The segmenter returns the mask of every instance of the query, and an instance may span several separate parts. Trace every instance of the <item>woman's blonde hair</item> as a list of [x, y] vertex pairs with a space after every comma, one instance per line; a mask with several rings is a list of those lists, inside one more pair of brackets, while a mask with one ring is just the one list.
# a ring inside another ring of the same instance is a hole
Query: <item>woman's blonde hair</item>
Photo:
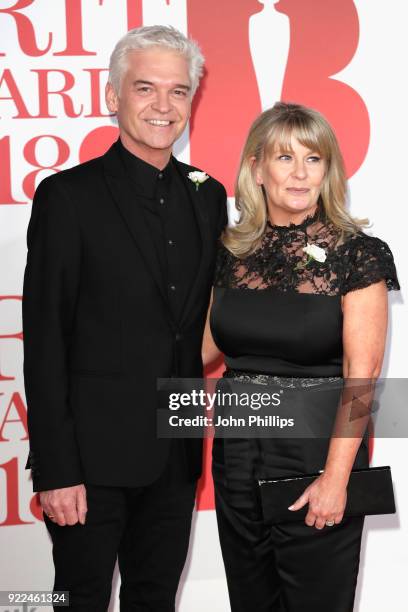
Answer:
[[326, 119], [317, 111], [300, 105], [278, 102], [270, 109], [263, 112], [252, 124], [242, 154], [235, 189], [236, 206], [240, 214], [237, 226], [225, 229], [222, 240], [227, 249], [235, 255], [241, 257], [252, 253], [259, 244], [265, 231], [267, 219], [267, 209], [264, 188], [256, 183], [255, 174], [255, 167], [269, 158], [277, 148], [285, 152], [291, 151], [291, 137], [295, 138], [304, 146], [320, 155], [326, 161], [326, 171], [319, 197], [319, 205], [327, 221], [332, 223], [339, 231], [339, 238], [360, 231], [362, 226], [367, 225], [368, 221], [355, 219], [350, 216], [346, 209], [347, 186], [343, 158], [335, 134]]

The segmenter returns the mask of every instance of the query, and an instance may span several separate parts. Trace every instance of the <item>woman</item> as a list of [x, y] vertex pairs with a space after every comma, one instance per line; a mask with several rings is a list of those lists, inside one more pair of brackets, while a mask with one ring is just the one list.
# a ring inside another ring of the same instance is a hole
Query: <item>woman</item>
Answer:
[[[304, 387], [323, 380], [375, 379], [381, 371], [387, 328], [387, 289], [399, 289], [392, 253], [384, 242], [361, 232], [365, 222], [353, 219], [345, 209], [346, 183], [342, 158], [333, 130], [321, 114], [299, 105], [279, 103], [259, 116], [251, 128], [242, 155], [236, 190], [236, 202], [240, 214], [238, 224], [223, 233], [217, 264], [211, 313], [204, 340], [204, 360], [208, 363], [222, 351], [226, 355], [227, 377], [254, 383], [277, 380], [280, 387]], [[214, 439], [213, 461], [217, 519], [228, 584], [232, 612], [348, 612], [352, 610], [358, 570], [363, 517], [343, 518], [347, 495], [347, 484], [351, 469], [368, 466], [367, 444], [358, 428], [343, 437], [327, 439], [281, 439], [259, 440]], [[275, 476], [319, 472], [324, 471], [290, 508], [295, 512], [308, 503], [306, 520], [267, 527], [263, 522], [256, 480], [258, 476]]]

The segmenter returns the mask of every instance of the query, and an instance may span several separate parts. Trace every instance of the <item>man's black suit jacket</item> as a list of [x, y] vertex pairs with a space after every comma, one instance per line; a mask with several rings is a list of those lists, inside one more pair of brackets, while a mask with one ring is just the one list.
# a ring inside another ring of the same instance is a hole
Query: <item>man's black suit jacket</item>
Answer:
[[[118, 151], [116, 143], [103, 156], [42, 180], [35, 194], [27, 236], [28, 252], [23, 295], [24, 368], [30, 442], [30, 451], [27, 467], [31, 467], [34, 492], [85, 483], [118, 486], [142, 486], [153, 482], [161, 472], [167, 459], [170, 441], [156, 437], [157, 378], [202, 376], [201, 344], [215, 261], [217, 240], [226, 222], [226, 196], [224, 187], [211, 177], [197, 189], [186, 175], [196, 169], [177, 161], [176, 166], [189, 191], [201, 239], [200, 265], [180, 320], [176, 323], [173, 319], [156, 252]], [[192, 479], [198, 477], [201, 470], [201, 440], [185, 440], [186, 455]]]

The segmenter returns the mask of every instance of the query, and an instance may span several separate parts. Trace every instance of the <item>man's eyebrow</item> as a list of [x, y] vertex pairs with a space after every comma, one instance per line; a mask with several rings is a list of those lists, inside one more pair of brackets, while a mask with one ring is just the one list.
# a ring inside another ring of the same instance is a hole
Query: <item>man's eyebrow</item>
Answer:
[[146, 80], [138, 79], [133, 82], [133, 85], [143, 84], [148, 85], [155, 85], [151, 82]]
[[178, 84], [174, 86], [176, 87], [174, 88], [181, 89], [185, 89], [186, 91], [190, 91], [191, 89], [192, 88], [188, 85], [182, 84]]
[[[133, 82], [133, 85], [142, 85], [140, 84], [153, 86], [155, 85], [154, 83], [147, 80], [142, 79], [138, 79]], [[183, 89], [187, 91], [188, 91], [192, 90], [190, 86], [185, 84], [178, 84], [174, 85], [175, 90], [176, 89]]]

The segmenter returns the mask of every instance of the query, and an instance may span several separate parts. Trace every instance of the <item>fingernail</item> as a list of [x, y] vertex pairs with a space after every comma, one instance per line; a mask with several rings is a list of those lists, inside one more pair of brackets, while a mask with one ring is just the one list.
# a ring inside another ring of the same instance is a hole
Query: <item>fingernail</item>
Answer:
[[293, 510], [294, 509], [294, 505], [292, 505], [288, 507], [288, 510]]

